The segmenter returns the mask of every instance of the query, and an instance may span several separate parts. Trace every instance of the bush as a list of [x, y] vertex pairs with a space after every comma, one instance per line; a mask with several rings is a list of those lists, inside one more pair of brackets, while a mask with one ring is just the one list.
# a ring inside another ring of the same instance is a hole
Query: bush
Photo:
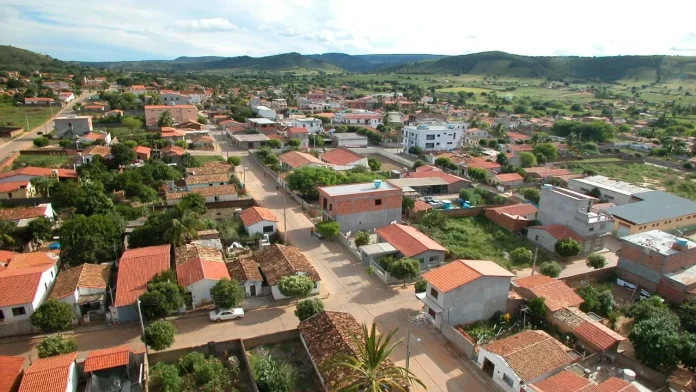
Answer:
[[547, 262], [543, 263], [540, 266], [540, 273], [547, 276], [554, 278], [557, 278], [560, 274], [562, 270], [561, 266], [556, 262], [552, 261]]
[[605, 256], [598, 254], [592, 254], [587, 257], [586, 264], [586, 266], [595, 269], [599, 269], [603, 268], [607, 265], [607, 261], [605, 257]]
[[156, 321], [148, 326], [145, 330], [142, 340], [145, 344], [154, 350], [158, 351], [163, 350], [169, 347], [174, 343], [177, 330], [175, 326], [172, 323], [164, 321]]
[[290, 392], [294, 390], [296, 382], [297, 376], [293, 368], [288, 363], [278, 363], [269, 355], [252, 355], [250, 358], [250, 366], [258, 386], [259, 392]]
[[70, 304], [60, 301], [54, 298], [51, 298], [41, 305], [31, 317], [31, 324], [45, 332], [53, 332], [67, 330], [73, 326], [74, 311]]
[[311, 299], [306, 299], [299, 302], [296, 309], [294, 313], [298, 317], [299, 321], [303, 321], [315, 315], [324, 311], [324, 305], [321, 299], [317, 298], [309, 298]]
[[557, 254], [562, 257], [571, 257], [579, 255], [583, 249], [581, 245], [576, 240], [569, 238], [564, 238], [556, 242], [554, 249]]
[[539, 189], [528, 187], [523, 188], [519, 189], [519, 191], [524, 197], [526, 199], [534, 203], [539, 203], [540, 197], [540, 193]]
[[408, 153], [414, 155], [421, 157], [423, 153], [423, 151], [420, 147], [416, 146], [413, 146], [408, 149]]
[[392, 263], [389, 267], [388, 272], [395, 278], [400, 280], [407, 279], [412, 279], [418, 276], [420, 269], [420, 265], [418, 261], [413, 259], [407, 258], [402, 258]]
[[317, 224], [316, 229], [319, 234], [323, 237], [327, 238], [331, 238], [339, 234], [340, 225], [334, 221], [322, 221]]
[[284, 296], [294, 298], [303, 298], [308, 296], [315, 287], [314, 281], [308, 275], [295, 275], [291, 276], [285, 276], [281, 278], [278, 284], [278, 289]]
[[43, 136], [33, 139], [33, 142], [34, 146], [39, 147], [39, 148], [47, 146], [50, 142], [48, 138], [44, 136]]
[[371, 171], [375, 172], [380, 170], [382, 163], [378, 160], [374, 158], [368, 158], [368, 166], [370, 167]]
[[421, 293], [426, 291], [427, 287], [427, 281], [423, 280], [425, 279], [420, 279], [414, 284], [415, 293]]
[[533, 256], [532, 252], [529, 249], [522, 247], [517, 248], [510, 252], [510, 261], [515, 265], [528, 265], [532, 262]]
[[356, 247], [367, 245], [370, 243], [370, 237], [369, 233], [364, 231], [361, 231], [355, 234], [354, 240]]
[[692, 296], [682, 303], [680, 307], [678, 312], [682, 327], [691, 333], [696, 333], [696, 297]]
[[149, 390], [154, 391], [169, 392], [182, 391], [183, 381], [179, 374], [179, 371], [175, 365], [171, 365], [164, 362], [159, 362], [150, 367], [149, 374], [150, 378], [148, 384]]
[[231, 281], [225, 278], [218, 281], [210, 290], [211, 296], [215, 305], [222, 308], [234, 308], [240, 305], [245, 296], [245, 289], [236, 281]]
[[74, 338], [65, 338], [59, 334], [54, 336], [50, 336], [44, 339], [37, 347], [39, 358], [44, 358], [75, 352], [79, 349]]
[[241, 163], [241, 158], [238, 156], [231, 156], [227, 158], [227, 162], [235, 166], [239, 166]]
[[414, 170], [418, 168], [419, 167], [427, 165], [428, 164], [424, 161], [419, 159], [414, 162], [413, 167]]

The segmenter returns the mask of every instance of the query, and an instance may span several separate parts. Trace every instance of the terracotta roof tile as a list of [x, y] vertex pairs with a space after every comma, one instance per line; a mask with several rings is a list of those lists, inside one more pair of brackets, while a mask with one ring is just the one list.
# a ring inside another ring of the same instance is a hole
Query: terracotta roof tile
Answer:
[[194, 185], [210, 183], [221, 183], [225, 184], [229, 181], [229, 177], [227, 173], [221, 174], [196, 175], [186, 176], [185, 181], [187, 185]]
[[38, 359], [26, 370], [18, 392], [63, 392], [67, 390], [70, 375], [71, 366], [75, 361], [77, 353], [70, 353], [46, 358]]
[[[668, 379], [669, 384], [679, 387], [670, 389], [675, 389], [679, 392], [696, 392], [696, 374], [689, 370], [682, 367], [678, 367], [677, 369], [672, 372]], [[607, 388], [608, 389], [601, 392], [617, 392], [611, 388]]]
[[294, 169], [296, 169], [313, 163], [316, 164], [326, 164], [311, 154], [295, 151], [291, 151], [283, 154], [279, 156], [280, 160], [284, 162], [289, 166]]
[[197, 111], [197, 107], [194, 105], [176, 105], [172, 106], [168, 105], [145, 105], [143, 110], [158, 109], [196, 109]]
[[606, 350], [625, 340], [625, 338], [602, 324], [596, 321], [591, 322], [585, 321], [574, 330], [574, 334], [578, 337], [590, 343], [602, 351]]
[[46, 264], [44, 265], [13, 269], [7, 269], [0, 271], [0, 307], [24, 304], [32, 302], [36, 295], [41, 278], [42, 273], [54, 266]]
[[0, 173], [0, 179], [11, 177], [16, 175], [37, 176], [49, 177], [52, 176], [53, 170], [56, 170], [59, 177], [62, 178], [78, 178], [78, 174], [75, 170], [65, 169], [53, 169], [29, 166], [23, 168]]
[[421, 200], [416, 200], [415, 203], [413, 210], [417, 212], [424, 211], [432, 210], [433, 206]]
[[140, 146], [137, 146], [132, 150], [139, 154], [148, 154], [148, 156], [151, 152], [151, 148], [138, 145]]
[[442, 292], [447, 292], [462, 286], [475, 280], [483, 276], [513, 277], [513, 274], [491, 261], [483, 260], [456, 260], [445, 265], [424, 273], [422, 277]]
[[110, 148], [106, 146], [97, 145], [93, 145], [91, 146], [90, 146], [81, 153], [84, 155], [99, 155], [103, 157], [104, 157], [108, 156], [111, 152], [110, 153]]
[[120, 258], [114, 305], [117, 307], [130, 305], [135, 302], [137, 298], [145, 292], [147, 288], [147, 283], [156, 274], [170, 269], [170, 245], [161, 245], [127, 250]]
[[319, 275], [303, 252], [295, 247], [277, 244], [274, 244], [256, 253], [256, 260], [268, 283], [271, 287], [277, 285], [282, 277], [296, 275], [299, 271], [308, 275], [316, 282], [321, 280]]
[[627, 381], [620, 379], [616, 377], [612, 377], [599, 384], [600, 392], [639, 392], [639, 389]]
[[407, 257], [415, 256], [430, 250], [446, 252], [448, 250], [426, 235], [411, 226], [396, 224], [390, 224], [376, 230], [376, 234], [388, 242]]
[[179, 146], [174, 145], [170, 145], [165, 147], [161, 149], [161, 154], [168, 155], [182, 155], [185, 153], [185, 149]]
[[20, 253], [14, 254], [8, 265], [8, 269], [13, 269], [47, 265], [54, 265], [59, 259], [59, 252], [55, 251], [40, 251], [38, 252]]
[[584, 243], [584, 239], [578, 234], [574, 231], [566, 226], [555, 224], [550, 225], [546, 225], [532, 226], [531, 228], [542, 230], [547, 232], [557, 240], [568, 238], [574, 239], [580, 243]]
[[[407, 173], [403, 178], [428, 178], [432, 177], [439, 178], [443, 180], [449, 184], [453, 184], [462, 181], [466, 182], [470, 182], [470, 181], [458, 176], [443, 172], [443, 171], [437, 168], [433, 168], [429, 170], [419, 170], [419, 171]], [[421, 169], [421, 167], [417, 168]]]
[[499, 181], [503, 183], [509, 182], [520, 181], [524, 180], [524, 178], [518, 174], [516, 173], [505, 173], [503, 174], [499, 174], [494, 177]]
[[60, 299], [65, 297], [74, 293], [77, 288], [106, 289], [111, 269], [111, 263], [97, 264], [92, 264], [86, 263], [76, 267], [62, 271], [58, 275], [50, 296], [52, 298]]
[[507, 136], [514, 140], [528, 140], [531, 138], [528, 136], [520, 133], [512, 132], [507, 132]]
[[288, 135], [305, 134], [309, 133], [308, 129], [301, 127], [290, 127], [292, 128], [288, 128]]
[[[577, 307], [584, 302], [582, 298], [577, 295], [573, 289], [566, 285], [563, 281], [554, 279], [540, 274], [514, 280], [513, 285], [530, 291], [534, 297], [541, 297], [545, 298], [545, 305], [551, 312], [555, 312], [567, 307]], [[523, 291], [521, 295], [526, 296]]]
[[489, 170], [492, 169], [496, 169], [501, 168], [501, 165], [496, 162], [487, 160], [481, 157], [475, 157], [466, 160], [465, 164], [467, 168], [480, 168]]
[[232, 172], [234, 168], [233, 165], [222, 162], [207, 162], [204, 166], [200, 167], [191, 168], [187, 168], [186, 171], [187, 175], [199, 176], [200, 175], [226, 174]]
[[530, 204], [521, 203], [519, 204], [515, 204], [498, 207], [490, 208], [486, 210], [492, 210], [499, 214], [507, 214], [515, 216], [524, 216], [538, 213], [538, 209], [534, 205]]
[[572, 363], [572, 358], [568, 353], [569, 349], [542, 330], [527, 330], [506, 338], [489, 343], [483, 349], [503, 357], [513, 371], [524, 381], [531, 381], [544, 374]]
[[208, 196], [213, 196], [226, 195], [237, 194], [237, 187], [233, 184], [229, 184], [225, 185], [221, 185], [195, 188], [190, 191], [178, 192], [168, 192], [164, 195], [167, 200], [184, 198], [183, 197], [190, 193], [196, 193], [201, 195], [205, 197]]
[[4, 193], [17, 191], [21, 188], [25, 188], [29, 185], [29, 181], [20, 181], [18, 182], [12, 182], [0, 183], [0, 193]]
[[89, 352], [84, 362], [84, 373], [92, 372], [116, 367], [125, 366], [129, 364], [131, 350], [128, 345], [123, 345], [100, 350], [94, 350]]
[[262, 221], [278, 222], [278, 220], [274, 213], [269, 209], [262, 207], [254, 206], [244, 210], [240, 215], [240, 217], [246, 227]]
[[48, 207], [40, 205], [35, 207], [27, 207], [7, 208], [0, 210], [0, 220], [15, 220], [36, 218], [44, 216]]
[[259, 266], [253, 259], [247, 258], [241, 258], [238, 260], [227, 264], [227, 268], [231, 279], [241, 283], [248, 281], [262, 282], [263, 278], [259, 270]]
[[8, 264], [11, 260], [17, 253], [10, 251], [4, 250], [0, 250], [0, 263], [3, 264]]
[[0, 363], [3, 363], [0, 367], [0, 392], [9, 392], [13, 391], [16, 383], [17, 385], [23, 370], [23, 366], [25, 361], [25, 357], [11, 356], [0, 356]]
[[590, 380], [569, 371], [564, 370], [538, 383], [530, 384], [531, 387], [540, 392], [601, 392], [600, 388]]
[[331, 164], [340, 166], [345, 165], [356, 162], [364, 158], [364, 157], [352, 151], [345, 148], [338, 148], [331, 151], [322, 154], [321, 158], [322, 160]]

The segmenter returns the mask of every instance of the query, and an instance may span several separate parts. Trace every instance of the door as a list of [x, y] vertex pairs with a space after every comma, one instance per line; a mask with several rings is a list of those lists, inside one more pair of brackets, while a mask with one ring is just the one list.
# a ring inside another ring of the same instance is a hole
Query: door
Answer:
[[630, 227], [622, 224], [619, 224], [617, 231], [617, 237], [621, 238], [622, 237], [629, 235]]
[[250, 286], [250, 296], [254, 296], [258, 295], [256, 293], [256, 286], [255, 284]]
[[491, 361], [486, 358], [484, 358], [483, 367], [482, 369], [486, 375], [487, 374], [489, 377], [493, 378], [493, 377], [495, 366]]

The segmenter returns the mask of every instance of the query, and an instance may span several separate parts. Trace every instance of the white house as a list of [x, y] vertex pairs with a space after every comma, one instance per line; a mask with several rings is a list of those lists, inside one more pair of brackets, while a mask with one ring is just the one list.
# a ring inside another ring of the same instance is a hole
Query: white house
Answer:
[[17, 392], [55, 391], [76, 392], [78, 387], [79, 382], [76, 362], [77, 352], [70, 353], [46, 358], [41, 358], [34, 360], [29, 368], [25, 371]]
[[47, 252], [31, 252], [33, 253], [18, 254], [13, 257], [7, 268], [0, 272], [0, 322], [5, 323], [17, 322], [29, 319], [39, 306], [48, 298], [49, 292], [55, 282], [58, 271], [56, 264], [58, 257], [49, 257]]
[[569, 355], [570, 349], [543, 331], [539, 330], [526, 330], [515, 335], [489, 343], [480, 349], [477, 364], [491, 379], [506, 392], [518, 392], [526, 389], [527, 384], [538, 382], [559, 372], [573, 362], [573, 358]]
[[227, 264], [228, 271], [231, 278], [241, 284], [244, 288], [247, 297], [260, 296], [262, 295], [262, 290], [263, 278], [260, 272], [257, 264], [253, 259], [247, 258], [239, 258], [239, 259]]
[[211, 247], [204, 245], [200, 242], [183, 245], [175, 250], [175, 254], [177, 277], [178, 281], [192, 297], [193, 308], [212, 303], [212, 298], [209, 290], [220, 280], [225, 279], [231, 279], [222, 253], [222, 247], [219, 240], [209, 240], [204, 243], [218, 242], [215, 247]]
[[488, 130], [479, 128], [473, 128], [467, 129], [464, 133], [464, 143], [471, 145], [477, 145], [481, 139], [489, 139], [490, 137]]
[[9, 221], [20, 227], [26, 227], [30, 222], [39, 218], [44, 217], [52, 221], [55, 219], [55, 213], [50, 202], [44, 204], [40, 204], [35, 207], [27, 207], [7, 208], [0, 211], [0, 220], [5, 221]]
[[320, 277], [304, 253], [295, 247], [277, 244], [273, 244], [256, 253], [255, 257], [261, 271], [265, 277], [267, 284], [271, 287], [271, 291], [274, 299], [283, 299], [288, 298], [281, 293], [278, 285], [281, 279], [286, 276], [305, 275], [309, 276], [313, 281], [315, 285], [311, 295], [320, 293]]
[[240, 217], [248, 234], [251, 236], [255, 234], [272, 234], [277, 232], [277, 225], [278, 219], [272, 211], [266, 208], [254, 206], [244, 210], [241, 214]]
[[105, 299], [112, 263], [94, 264], [86, 263], [79, 266], [62, 271], [58, 276], [51, 292], [50, 297], [69, 304], [73, 307], [76, 317], [79, 318], [89, 314], [104, 314], [106, 310], [105, 305]]
[[440, 125], [427, 125], [407, 126], [403, 128], [403, 146], [405, 151], [412, 147], [419, 147], [424, 151], [451, 151], [458, 150], [461, 146], [464, 128], [458, 128], [453, 124], [447, 124], [446, 126]]
[[260, 117], [272, 120], [276, 120], [277, 114], [275, 110], [267, 107], [265, 106], [256, 106], [252, 108], [254, 112], [258, 114]]
[[366, 125], [374, 127], [383, 123], [383, 115], [378, 113], [370, 112], [355, 112], [353, 113], [336, 113], [334, 118], [334, 122], [339, 124], [354, 125]]
[[164, 105], [175, 105], [188, 104], [192, 104], [191, 99], [188, 95], [172, 92], [168, 92], [160, 95], [161, 98]]
[[309, 133], [313, 134], [322, 133], [323, 131], [323, 125], [321, 120], [315, 118], [309, 117], [307, 118], [297, 118], [293, 119], [293, 123], [292, 127], [299, 128], [303, 128], [307, 129]]
[[238, 193], [235, 185], [231, 184], [221, 185], [195, 188], [190, 191], [186, 191], [166, 192], [165, 197], [167, 206], [172, 206], [178, 204], [184, 196], [190, 193], [197, 193], [201, 195], [206, 199], [206, 203], [209, 203], [238, 200]]

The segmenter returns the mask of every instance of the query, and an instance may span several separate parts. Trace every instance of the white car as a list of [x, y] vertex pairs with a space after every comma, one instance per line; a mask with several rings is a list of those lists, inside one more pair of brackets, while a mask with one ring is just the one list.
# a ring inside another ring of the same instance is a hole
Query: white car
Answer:
[[241, 308], [235, 308], [229, 309], [221, 308], [217, 308], [209, 312], [209, 316], [211, 321], [215, 321], [217, 322], [227, 320], [234, 320], [242, 318], [244, 315], [244, 310]]

